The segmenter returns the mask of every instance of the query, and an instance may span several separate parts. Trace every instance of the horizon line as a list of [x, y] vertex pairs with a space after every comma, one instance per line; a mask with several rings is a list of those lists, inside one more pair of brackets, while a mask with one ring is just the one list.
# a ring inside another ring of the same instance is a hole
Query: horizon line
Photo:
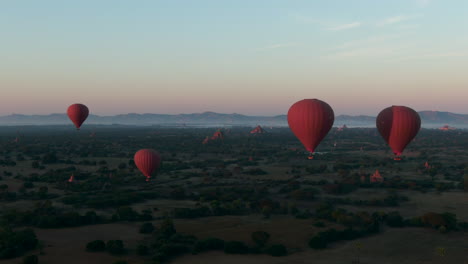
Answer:
[[[202, 111], [204, 112], [181, 113], [176, 113], [172, 114], [166, 113], [139, 113], [133, 112], [113, 114], [97, 114], [91, 113], [88, 115], [93, 116], [106, 117], [122, 115], [129, 115], [133, 114], [138, 115], [167, 115], [171, 116], [182, 115], [205, 114], [210, 113], [225, 115], [237, 115], [248, 116], [269, 117], [273, 117], [285, 115], [287, 116], [287, 113], [279, 114], [266, 115], [252, 114], [242, 114], [234, 112], [230, 113], [226, 113], [211, 111]], [[62, 113], [55, 112], [45, 114], [31, 114], [15, 113], [0, 115], [0, 117], [5, 117], [17, 115], [28, 116], [37, 116], [60, 115], [67, 115], [66, 111]], [[421, 110], [415, 112], [434, 112], [447, 113], [463, 115], [468, 115], [468, 113], [458, 113], [449, 111], [439, 110]], [[340, 116], [344, 115], [349, 116], [365, 116], [374, 117], [374, 115], [364, 114], [345, 114], [337, 114], [334, 116]], [[379, 114], [375, 115], [376, 116]]]

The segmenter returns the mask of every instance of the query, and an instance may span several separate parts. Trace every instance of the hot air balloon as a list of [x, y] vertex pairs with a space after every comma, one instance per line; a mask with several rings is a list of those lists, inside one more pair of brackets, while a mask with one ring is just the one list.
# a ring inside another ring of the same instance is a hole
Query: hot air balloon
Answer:
[[265, 132], [265, 130], [259, 125], [251, 131], [250, 130], [250, 134], [264, 134]]
[[326, 103], [317, 99], [304, 99], [293, 104], [290, 108], [287, 115], [289, 127], [295, 135], [301, 142], [305, 146], [306, 150], [310, 152], [309, 159], [313, 158], [312, 153], [313, 155], [315, 149], [331, 129], [334, 122], [334, 113], [332, 108]]
[[395, 155], [396, 155], [395, 160], [401, 160], [400, 156], [405, 148], [414, 137], [416, 136], [420, 129], [421, 124], [421, 120], [418, 113], [409, 107], [401, 106], [391, 106], [381, 111], [377, 117], [376, 124], [378, 131], [390, 147]]
[[69, 106], [67, 110], [67, 114], [70, 119], [74, 124], [77, 129], [78, 130], [79, 130], [81, 126], [88, 116], [89, 115], [89, 111], [88, 107], [82, 104], [74, 104]]
[[146, 178], [146, 181], [149, 181], [150, 178], [152, 173], [159, 168], [160, 162], [161, 161], [160, 156], [158, 152], [152, 149], [142, 149], [138, 151], [137, 151], [134, 156], [134, 161], [138, 169], [143, 173]]

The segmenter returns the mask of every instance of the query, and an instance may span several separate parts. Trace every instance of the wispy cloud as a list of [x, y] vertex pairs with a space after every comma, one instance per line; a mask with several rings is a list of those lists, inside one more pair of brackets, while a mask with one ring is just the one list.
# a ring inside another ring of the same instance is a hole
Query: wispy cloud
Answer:
[[419, 7], [425, 7], [429, 5], [431, 1], [432, 0], [415, 0], [416, 5]]
[[290, 42], [288, 43], [279, 43], [270, 45], [260, 48], [262, 50], [267, 50], [283, 48], [299, 46], [300, 44], [301, 43], [294, 42]]
[[366, 38], [353, 40], [345, 42], [339, 45], [331, 47], [330, 50], [339, 50], [353, 48], [358, 47], [362, 48], [363, 47], [372, 47], [376, 45], [383, 44], [388, 44], [390, 40], [391, 41], [398, 40], [402, 38], [408, 34], [403, 34], [399, 33], [401, 34], [393, 34], [379, 35], [371, 36]]
[[358, 57], [362, 59], [366, 59], [373, 58], [371, 59], [393, 57], [396, 55], [398, 55], [407, 50], [412, 46], [410, 45], [387, 45], [383, 46], [367, 47], [360, 48], [356, 48], [348, 50], [343, 50], [324, 56], [324, 58], [334, 60], [339, 59], [354, 58]]
[[312, 17], [300, 14], [291, 14], [294, 20], [300, 23], [309, 24], [323, 24], [323, 22]]
[[345, 30], [359, 27], [363, 24], [360, 22], [352, 22], [354, 23], [350, 23], [337, 26], [328, 28], [326, 29], [328, 30], [334, 31]]
[[410, 20], [421, 17], [423, 16], [419, 14], [415, 15], [400, 15], [387, 18], [383, 20], [378, 23], [379, 26], [383, 26], [388, 25], [395, 24]]
[[398, 27], [400, 29], [407, 30], [411, 30], [419, 28], [421, 26], [418, 24], [404, 24]]
[[464, 51], [455, 51], [453, 52], [444, 52], [426, 53], [415, 55], [403, 57], [399, 57], [389, 60], [392, 61], [402, 61], [422, 59], [435, 59], [448, 58], [459, 57], [459, 58], [468, 56], [468, 52]]

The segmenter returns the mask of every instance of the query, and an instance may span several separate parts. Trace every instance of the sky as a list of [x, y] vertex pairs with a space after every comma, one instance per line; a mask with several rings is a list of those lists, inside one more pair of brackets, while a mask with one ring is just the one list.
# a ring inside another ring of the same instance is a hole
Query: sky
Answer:
[[242, 0], [98, 0], [22, 0], [0, 2], [0, 115], [64, 113], [69, 104], [85, 103], [93, 114], [108, 115], [131, 113], [196, 113], [208, 111], [254, 115], [284, 115], [294, 102], [307, 98], [316, 98], [327, 102], [337, 114], [375, 115], [390, 105], [405, 105], [418, 111], [433, 110], [468, 114], [468, 1], [464, 0]]

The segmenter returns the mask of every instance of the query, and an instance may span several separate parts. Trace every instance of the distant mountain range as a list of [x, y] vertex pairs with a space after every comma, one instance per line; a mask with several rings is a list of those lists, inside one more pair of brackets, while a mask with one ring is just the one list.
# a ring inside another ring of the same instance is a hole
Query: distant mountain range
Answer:
[[[143, 126], [150, 125], [173, 126], [188, 126], [211, 127], [234, 126], [254, 126], [258, 125], [269, 126], [287, 126], [287, 115], [267, 116], [250, 116], [238, 114], [226, 114], [211, 112], [172, 115], [164, 114], [138, 114], [134, 113], [111, 116], [104, 116], [90, 115], [86, 121], [86, 124], [103, 125], [110, 125], [114, 124], [123, 125], [134, 125]], [[56, 125], [71, 124], [66, 114], [32, 115], [11, 114], [13, 115], [0, 116], [0, 125], [6, 126], [21, 125]], [[422, 126], [430, 128], [441, 126], [447, 124], [459, 128], [468, 128], [468, 114], [457, 114], [448, 112], [430, 111], [422, 111], [418, 113], [422, 119]], [[356, 116], [346, 115], [336, 116], [334, 126], [339, 126], [346, 125], [349, 127], [375, 127], [375, 117], [363, 115]]]

